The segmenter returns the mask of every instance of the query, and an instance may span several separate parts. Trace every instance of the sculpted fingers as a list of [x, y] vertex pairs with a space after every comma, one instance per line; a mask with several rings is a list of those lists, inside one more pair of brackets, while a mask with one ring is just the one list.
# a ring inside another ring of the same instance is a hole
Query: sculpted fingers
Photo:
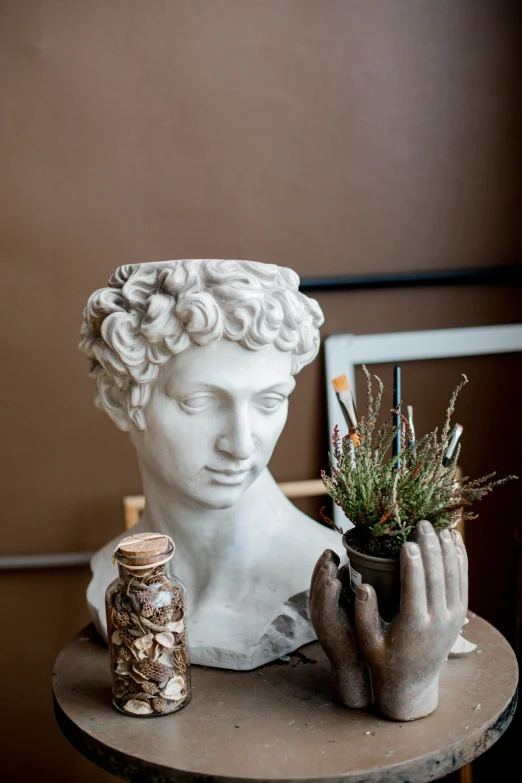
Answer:
[[382, 621], [379, 614], [376, 594], [374, 588], [367, 584], [362, 584], [357, 587], [355, 605], [355, 621], [357, 638], [361, 652], [365, 656], [371, 657], [372, 653], [380, 648], [384, 640]]
[[406, 543], [401, 547], [400, 556], [401, 584], [400, 615], [408, 621], [423, 617], [427, 614], [427, 595], [423, 562], [419, 546], [413, 543]]
[[314, 611], [319, 623], [324, 626], [328, 626], [332, 627], [339, 622], [339, 599], [342, 587], [341, 583], [336, 577], [326, 577], [317, 588], [314, 598]]
[[433, 616], [442, 616], [446, 609], [445, 571], [440, 544], [431, 524], [424, 519], [416, 525], [416, 541], [419, 546], [424, 568], [428, 611]]
[[326, 644], [338, 634], [340, 625], [339, 608], [339, 599], [342, 587], [341, 583], [338, 577], [338, 558], [331, 550], [326, 550], [318, 562], [312, 583], [312, 590], [310, 598], [310, 612], [313, 626], [320, 642]]
[[453, 537], [449, 530], [443, 530], [438, 534], [444, 567], [445, 582], [446, 602], [448, 610], [452, 611], [461, 609], [460, 573], [457, 550]]
[[460, 601], [464, 612], [466, 612], [468, 604], [468, 561], [467, 552], [461, 534], [456, 530], [452, 530], [451, 533], [455, 544], [455, 548], [457, 556], [459, 572]]
[[343, 622], [343, 618], [340, 611], [339, 603], [342, 587], [340, 581], [335, 579], [326, 579], [317, 587], [311, 609], [311, 617], [313, 626], [319, 641], [331, 662], [339, 660], [345, 652], [348, 630]]
[[319, 558], [314, 568], [311, 580], [310, 593], [310, 601], [312, 604], [315, 587], [319, 577], [319, 581], [325, 578], [325, 574], [336, 576], [338, 567], [340, 561], [338, 555], [333, 550], [327, 549], [323, 553]]

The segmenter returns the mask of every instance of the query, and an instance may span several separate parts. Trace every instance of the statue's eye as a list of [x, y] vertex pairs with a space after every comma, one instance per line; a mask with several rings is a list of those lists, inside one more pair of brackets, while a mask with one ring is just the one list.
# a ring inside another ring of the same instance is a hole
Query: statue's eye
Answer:
[[189, 412], [195, 412], [207, 409], [214, 401], [214, 397], [209, 394], [199, 394], [197, 395], [193, 395], [180, 401], [180, 404], [183, 409]]
[[273, 393], [260, 396], [256, 398], [256, 405], [261, 408], [268, 411], [274, 411], [278, 409], [281, 405], [287, 399], [284, 395]]

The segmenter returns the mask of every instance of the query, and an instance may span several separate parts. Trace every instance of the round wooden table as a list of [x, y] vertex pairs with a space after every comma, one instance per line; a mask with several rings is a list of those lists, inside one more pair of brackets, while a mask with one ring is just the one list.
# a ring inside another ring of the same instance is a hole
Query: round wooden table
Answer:
[[389, 722], [370, 711], [349, 710], [335, 703], [329, 677], [329, 665], [318, 643], [307, 645], [284, 661], [278, 661], [247, 673], [192, 666], [193, 693], [191, 702], [177, 713], [146, 719], [122, 715], [112, 706], [108, 650], [90, 625], [69, 641], [56, 660], [53, 677], [56, 718], [69, 742], [89, 759], [124, 780], [185, 783], [261, 781], [321, 783], [393, 783], [420, 783], [440, 778], [478, 757], [502, 735], [512, 719], [516, 705], [518, 668], [514, 653], [504, 637], [486, 621], [470, 613], [465, 637], [478, 644], [478, 651], [447, 661], [442, 674], [438, 709], [429, 717], [409, 723]]

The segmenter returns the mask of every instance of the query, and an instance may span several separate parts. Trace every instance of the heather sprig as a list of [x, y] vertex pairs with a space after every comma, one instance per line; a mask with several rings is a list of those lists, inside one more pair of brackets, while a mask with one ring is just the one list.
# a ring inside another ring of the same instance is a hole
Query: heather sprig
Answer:
[[[459, 392], [468, 381], [465, 375], [451, 396], [440, 435], [438, 428], [425, 435], [414, 443], [407, 419], [401, 413], [400, 422], [402, 449], [398, 455], [390, 458], [390, 447], [397, 430], [393, 423], [394, 414], [400, 412], [393, 409], [378, 429], [377, 423], [382, 401], [383, 385], [378, 376], [373, 376], [378, 385], [377, 393], [373, 394], [372, 377], [364, 365], [367, 384], [367, 412], [347, 436], [341, 438], [337, 426], [333, 434], [333, 455], [330, 459], [330, 474], [322, 471], [322, 479], [328, 494], [354, 525], [356, 530], [355, 545], [367, 554], [385, 557], [397, 557], [402, 543], [414, 540], [415, 525], [421, 520], [429, 520], [437, 532], [454, 526], [458, 519], [469, 520], [477, 517], [468, 507], [489, 493], [493, 488], [518, 477], [512, 475], [492, 482], [495, 472], [472, 481], [469, 477], [458, 477], [459, 445], [447, 466], [443, 467], [443, 459], [457, 425], [452, 426], [451, 420]], [[322, 513], [323, 521], [343, 533], [332, 520]], [[359, 437], [359, 446], [355, 449], [350, 434], [355, 431]]]

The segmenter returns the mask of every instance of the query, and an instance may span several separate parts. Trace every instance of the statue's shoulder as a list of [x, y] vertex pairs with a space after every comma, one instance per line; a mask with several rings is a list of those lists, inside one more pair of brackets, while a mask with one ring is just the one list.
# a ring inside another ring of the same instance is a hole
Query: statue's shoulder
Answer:
[[143, 528], [142, 523], [139, 523], [132, 528], [132, 530], [123, 530], [115, 537], [96, 552], [94, 554], [91, 559], [91, 569], [93, 573], [101, 567], [105, 568], [109, 565], [112, 565], [112, 557], [115, 550], [120, 541], [127, 536], [143, 532], [147, 532]]
[[341, 557], [344, 552], [341, 534], [322, 523], [308, 516], [295, 507], [291, 516], [290, 524], [286, 531], [286, 535], [290, 538], [292, 552], [294, 557], [302, 556], [307, 560], [311, 558], [315, 562], [325, 549], [331, 549]]

